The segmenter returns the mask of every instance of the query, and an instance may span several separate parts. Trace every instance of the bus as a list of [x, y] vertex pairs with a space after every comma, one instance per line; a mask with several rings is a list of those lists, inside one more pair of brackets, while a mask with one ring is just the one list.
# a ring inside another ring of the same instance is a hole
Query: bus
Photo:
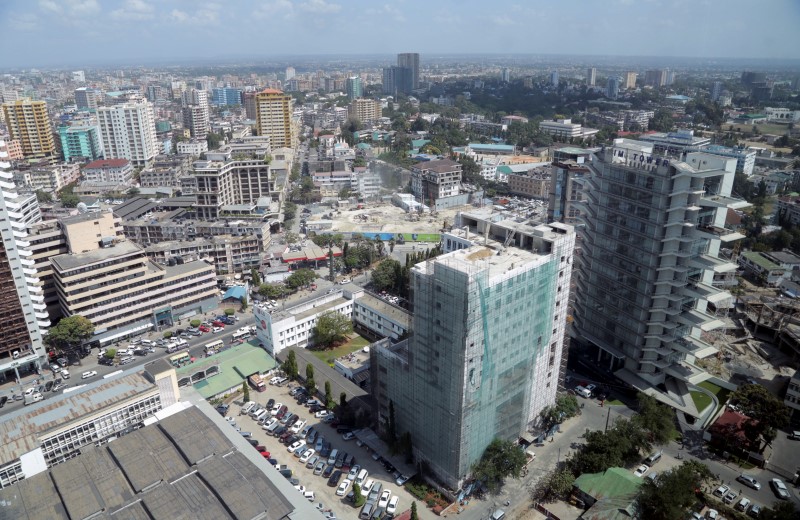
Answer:
[[205, 349], [207, 356], [218, 352], [223, 348], [224, 344], [225, 343], [221, 340], [215, 340], [205, 345]]
[[173, 366], [178, 367], [190, 362], [191, 358], [187, 351], [170, 357], [170, 362]]
[[232, 336], [233, 341], [243, 340], [250, 337], [252, 334], [249, 328], [241, 328], [235, 332]]

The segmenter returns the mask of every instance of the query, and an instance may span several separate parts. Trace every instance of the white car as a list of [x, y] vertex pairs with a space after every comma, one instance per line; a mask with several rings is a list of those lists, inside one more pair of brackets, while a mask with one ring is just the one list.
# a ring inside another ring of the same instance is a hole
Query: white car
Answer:
[[271, 417], [270, 419], [263, 424], [262, 429], [267, 430], [274, 425], [277, 421], [276, 417]]
[[305, 445], [306, 444], [304, 440], [299, 440], [287, 447], [287, 451], [291, 453], [292, 452], [296, 450], [300, 447]]
[[395, 495], [390, 500], [386, 509], [386, 513], [393, 515], [396, 513], [399, 500], [399, 497]]
[[87, 379], [93, 377], [97, 375], [97, 372], [93, 370], [91, 371], [83, 372], [81, 376], [82, 379]]
[[270, 411], [270, 415], [274, 416], [277, 415], [277, 414], [282, 406], [283, 406], [282, 403], [276, 403]]
[[634, 471], [634, 475], [637, 477], [642, 477], [646, 474], [649, 469], [650, 468], [646, 465], [642, 464]]
[[351, 483], [351, 481], [347, 479], [344, 479], [339, 485], [336, 491], [336, 495], [339, 496], [344, 496], [346, 493]]
[[212, 333], [215, 333], [224, 331], [224, 328], [215, 326], [212, 329]]
[[330, 413], [330, 412], [326, 410], [322, 410], [315, 413], [315, 418], [319, 418], [320, 419], [327, 417]]
[[381, 495], [378, 504], [378, 508], [386, 508], [389, 502], [391, 495], [391, 491], [389, 490], [384, 490]]
[[402, 474], [398, 477], [397, 477], [395, 481], [398, 486], [401, 486], [405, 484], [409, 479], [409, 477], [405, 475]]
[[311, 502], [313, 502], [315, 499], [315, 493], [312, 491], [305, 491], [303, 494], [303, 496]]
[[361, 489], [362, 495], [367, 496], [369, 493], [374, 484], [374, 480], [370, 477], [361, 487]]
[[303, 464], [307, 463], [312, 456], [316, 453], [314, 449], [308, 449], [308, 450], [304, 452], [300, 458], [299, 462]]

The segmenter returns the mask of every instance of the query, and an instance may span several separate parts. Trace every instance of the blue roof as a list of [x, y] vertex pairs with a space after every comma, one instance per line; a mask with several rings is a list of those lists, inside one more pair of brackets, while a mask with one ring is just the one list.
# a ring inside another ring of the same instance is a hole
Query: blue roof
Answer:
[[223, 301], [232, 298], [240, 300], [246, 296], [246, 291], [245, 287], [239, 286], [233, 286], [228, 289], [225, 293], [222, 299]]
[[495, 144], [469, 143], [468, 146], [473, 149], [478, 149], [500, 151], [507, 151], [511, 152], [515, 149], [513, 145]]

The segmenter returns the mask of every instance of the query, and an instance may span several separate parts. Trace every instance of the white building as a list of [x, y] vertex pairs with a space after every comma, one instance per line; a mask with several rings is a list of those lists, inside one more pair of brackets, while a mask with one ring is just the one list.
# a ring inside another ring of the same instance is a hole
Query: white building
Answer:
[[193, 139], [190, 141], [179, 142], [176, 144], [177, 154], [190, 155], [198, 158], [203, 153], [208, 152], [208, 142], [204, 139]]
[[97, 114], [101, 137], [104, 147], [105, 157], [127, 159], [136, 167], [143, 167], [149, 164], [159, 152], [157, 140], [153, 107], [149, 102], [144, 101], [136, 103], [126, 103], [98, 108]]
[[275, 357], [286, 348], [294, 346], [305, 348], [308, 344], [317, 321], [321, 315], [330, 312], [338, 312], [350, 319], [353, 313], [354, 299], [360, 294], [346, 290], [341, 293], [337, 292], [325, 295], [287, 309], [270, 306], [265, 303], [259, 303], [253, 306], [253, 310], [257, 326], [257, 338], [270, 355]]
[[774, 122], [800, 122], [800, 110], [791, 110], [787, 108], [776, 108], [766, 107], [765, 110], [769, 121]]
[[576, 123], [572, 123], [571, 119], [560, 119], [552, 121], [543, 121], [538, 124], [540, 130], [561, 139], [568, 138], [588, 138], [598, 133], [599, 129], [585, 128], [580, 124]]
[[127, 184], [131, 182], [133, 175], [133, 169], [129, 160], [123, 159], [101, 159], [90, 163], [85, 166], [83, 172], [84, 180], [93, 183], [110, 183]]

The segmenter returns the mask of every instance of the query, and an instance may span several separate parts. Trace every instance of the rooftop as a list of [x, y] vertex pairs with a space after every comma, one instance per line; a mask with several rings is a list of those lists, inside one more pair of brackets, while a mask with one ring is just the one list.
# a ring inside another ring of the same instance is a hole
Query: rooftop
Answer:
[[750, 251], [742, 253], [742, 256], [754, 264], [766, 270], [781, 269], [781, 266], [775, 263], [768, 258], [764, 256], [761, 252]]
[[382, 299], [367, 293], [364, 294], [355, 300], [356, 304], [371, 308], [382, 315], [391, 319], [407, 328], [409, 326], [411, 318], [411, 313]]
[[624, 468], [613, 467], [601, 473], [584, 474], [577, 478], [573, 485], [588, 495], [598, 500], [617, 497], [634, 494], [642, 483], [643, 479], [635, 476], [631, 471]]
[[447, 159], [441, 159], [439, 160], [432, 160], [416, 164], [413, 168], [421, 170], [427, 170], [439, 173], [443, 173], [461, 169], [460, 163]]
[[111, 247], [102, 248], [84, 253], [74, 254], [63, 254], [51, 258], [51, 262], [58, 271], [66, 271], [104, 261], [118, 257], [139, 253], [143, 255], [143, 249], [135, 243], [127, 241], [122, 241]]
[[101, 160], [96, 160], [84, 166], [84, 170], [89, 169], [118, 168], [130, 165], [130, 162], [126, 159], [99, 159]]
[[277, 365], [276, 361], [264, 350], [249, 343], [244, 343], [222, 351], [209, 357], [203, 358], [175, 370], [179, 381], [183, 378], [189, 377], [214, 365], [219, 365], [219, 373], [208, 379], [199, 382], [192, 386], [204, 398], [215, 396], [242, 383], [249, 376], [255, 373], [266, 373]]
[[99, 380], [86, 384], [84, 389], [80, 392], [59, 395], [2, 416], [0, 424], [0, 438], [4, 439], [0, 447], [0, 462], [12, 461], [40, 446], [38, 439], [52, 429], [61, 428], [82, 417], [155, 389], [154, 385], [144, 377], [143, 373], [130, 373]]
[[224, 432], [208, 415], [195, 406], [190, 406], [150, 425], [122, 436], [115, 441], [94, 449], [85, 450], [81, 455], [0, 491], [0, 516], [21, 520], [69, 518], [179, 519], [261, 518], [275, 520], [288, 517], [307, 504], [296, 507], [281, 489], [286, 487], [276, 472], [274, 482], [264, 461], [249, 457], [238, 448], [246, 449], [242, 439], [232, 439], [233, 431]]

